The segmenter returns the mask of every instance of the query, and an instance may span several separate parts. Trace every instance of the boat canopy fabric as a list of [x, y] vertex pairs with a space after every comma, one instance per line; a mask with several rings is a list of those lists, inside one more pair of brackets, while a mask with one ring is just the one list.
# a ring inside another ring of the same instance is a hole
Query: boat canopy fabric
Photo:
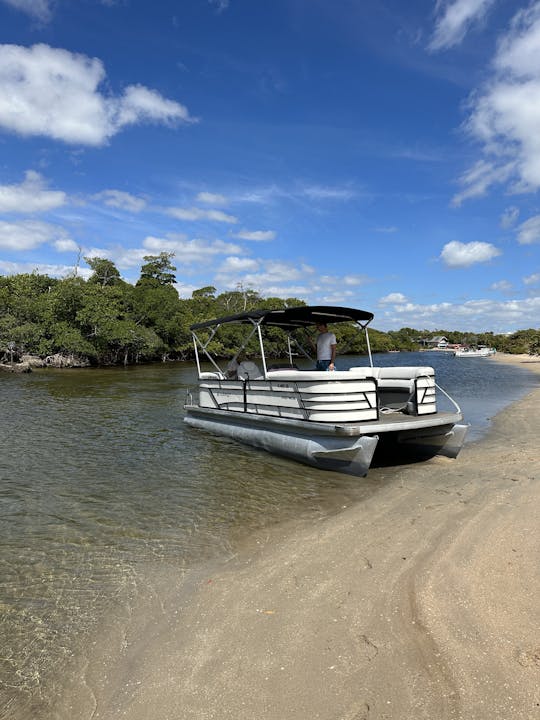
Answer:
[[321, 323], [328, 324], [342, 322], [358, 322], [365, 327], [373, 318], [373, 314], [366, 311], [350, 308], [334, 306], [298, 306], [277, 310], [254, 310], [193, 324], [189, 329], [194, 330], [201, 328], [212, 327], [227, 323], [254, 324], [293, 329]]

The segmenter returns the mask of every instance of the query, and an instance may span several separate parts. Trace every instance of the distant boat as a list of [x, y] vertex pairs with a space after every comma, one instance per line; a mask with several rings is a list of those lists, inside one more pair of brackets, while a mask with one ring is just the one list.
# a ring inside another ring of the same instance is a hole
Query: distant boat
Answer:
[[453, 353], [457, 357], [488, 357], [493, 355], [496, 353], [496, 349], [485, 346], [480, 346], [477, 348], [464, 348], [458, 349]]

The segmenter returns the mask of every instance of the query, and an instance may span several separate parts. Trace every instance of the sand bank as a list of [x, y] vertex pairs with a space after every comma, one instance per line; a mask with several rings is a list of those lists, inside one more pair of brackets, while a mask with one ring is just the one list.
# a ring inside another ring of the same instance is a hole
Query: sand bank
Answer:
[[537, 447], [540, 424], [540, 388], [499, 415], [486, 438], [465, 448], [457, 460], [438, 459], [381, 473], [380, 487], [365, 500], [323, 521], [269, 532], [226, 567], [192, 574], [171, 594], [172, 578], [165, 593], [150, 587], [147, 601], [131, 621], [119, 657], [107, 657], [84, 672], [88, 696], [78, 709], [91, 702], [93, 720], [126, 717], [132, 720], [369, 720], [398, 719], [523, 720], [540, 718], [540, 460]]

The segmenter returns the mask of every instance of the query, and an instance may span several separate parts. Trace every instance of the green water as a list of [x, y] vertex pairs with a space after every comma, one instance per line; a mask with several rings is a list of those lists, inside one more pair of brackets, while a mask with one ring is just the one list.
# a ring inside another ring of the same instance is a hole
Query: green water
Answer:
[[104, 622], [111, 626], [124, 623], [133, 603], [157, 570], [177, 580], [185, 571], [213, 559], [227, 559], [246, 538], [265, 527], [285, 520], [319, 518], [375, 489], [384, 473], [376, 470], [363, 480], [316, 470], [189, 428], [183, 423], [183, 405], [187, 387], [193, 385], [196, 375], [191, 365], [173, 364], [124, 369], [63, 371], [45, 370], [26, 375], [0, 375], [0, 647], [0, 719], [69, 718], [54, 712], [59, 695]]

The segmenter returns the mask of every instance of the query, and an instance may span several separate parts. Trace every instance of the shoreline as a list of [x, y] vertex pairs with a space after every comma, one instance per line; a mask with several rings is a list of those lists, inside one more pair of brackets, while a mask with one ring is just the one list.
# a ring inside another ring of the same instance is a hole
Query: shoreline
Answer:
[[[183, 720], [284, 720], [383, 720], [428, 719], [489, 720], [540, 718], [540, 639], [537, 635], [540, 582], [537, 559], [540, 555], [540, 466], [536, 448], [540, 414], [540, 389], [536, 389], [495, 416], [485, 436], [466, 445], [456, 460], [440, 458], [378, 472], [376, 491], [337, 514], [310, 524], [298, 522], [265, 531], [225, 565], [208, 566], [179, 579], [158, 575], [134, 612], [114, 656], [107, 651], [83, 670], [84, 686], [72, 689], [64, 698], [73, 718]], [[524, 363], [521, 357], [493, 356], [497, 362]], [[531, 371], [540, 374], [540, 358], [531, 361]]]

